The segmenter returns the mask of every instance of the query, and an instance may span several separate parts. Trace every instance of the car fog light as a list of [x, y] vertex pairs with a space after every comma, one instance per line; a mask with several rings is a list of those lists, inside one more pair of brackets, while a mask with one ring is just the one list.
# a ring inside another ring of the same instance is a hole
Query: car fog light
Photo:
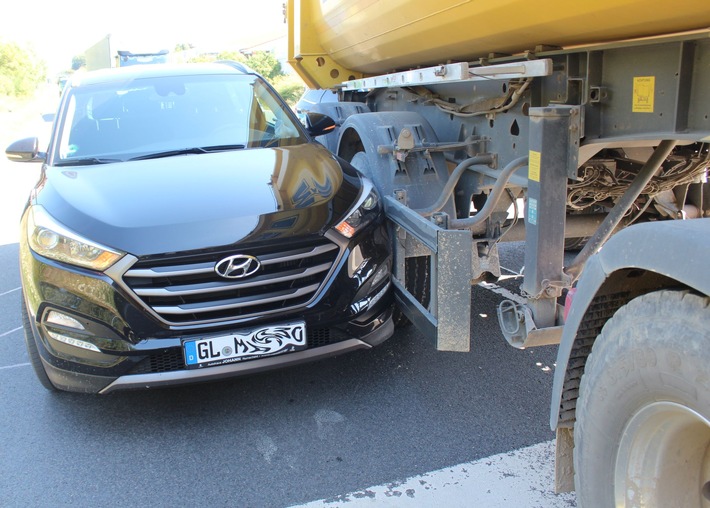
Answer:
[[76, 329], [79, 330], [85, 330], [84, 326], [80, 323], [74, 318], [66, 314], [55, 311], [50, 311], [45, 319], [45, 323], [53, 324]]
[[48, 333], [51, 338], [57, 341], [76, 347], [83, 349], [97, 352], [101, 352], [98, 347], [93, 344], [89, 342], [78, 339], [52, 331], [48, 330]]

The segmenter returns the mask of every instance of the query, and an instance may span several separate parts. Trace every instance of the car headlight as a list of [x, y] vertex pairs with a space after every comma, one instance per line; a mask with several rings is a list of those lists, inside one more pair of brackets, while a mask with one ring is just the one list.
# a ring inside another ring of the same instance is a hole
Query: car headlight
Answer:
[[58, 261], [98, 271], [104, 271], [125, 255], [124, 254], [90, 241], [69, 230], [52, 218], [42, 206], [37, 205], [29, 208], [26, 213], [24, 219], [28, 243], [31, 249], [39, 255]]
[[360, 198], [347, 217], [334, 228], [345, 237], [350, 238], [360, 229], [373, 221], [379, 212], [379, 197], [373, 185], [369, 180], [364, 180], [363, 187]]

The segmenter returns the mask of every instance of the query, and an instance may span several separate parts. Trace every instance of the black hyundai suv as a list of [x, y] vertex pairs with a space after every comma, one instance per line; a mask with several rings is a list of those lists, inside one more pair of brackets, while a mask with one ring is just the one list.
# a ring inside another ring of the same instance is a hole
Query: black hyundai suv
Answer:
[[43, 162], [41, 176], [29, 198], [21, 223], [20, 264], [24, 302], [22, 309], [28, 355], [39, 379], [46, 388], [95, 393], [205, 381], [282, 367], [376, 345], [392, 335], [391, 254], [380, 198], [372, 183], [312, 139], [334, 126], [328, 117], [310, 114], [305, 131], [289, 108], [260, 76], [235, 63], [151, 65], [86, 73], [71, 80], [62, 96], [47, 152], [39, 151], [37, 138], [20, 139], [5, 150], [10, 160]]

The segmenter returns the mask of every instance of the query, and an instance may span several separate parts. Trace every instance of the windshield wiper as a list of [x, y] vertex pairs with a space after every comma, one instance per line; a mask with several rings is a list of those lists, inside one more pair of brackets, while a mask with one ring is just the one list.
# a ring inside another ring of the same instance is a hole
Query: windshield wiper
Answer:
[[245, 148], [245, 145], [241, 144], [226, 144], [222, 145], [215, 145], [203, 147], [204, 150], [209, 152], [220, 151], [236, 150]]
[[190, 154], [201, 154], [219, 151], [242, 149], [246, 147], [243, 145], [232, 144], [228, 145], [217, 145], [202, 147], [196, 147], [159, 152], [143, 155], [131, 158], [130, 161], [152, 159], [176, 156]]
[[110, 164], [113, 162], [123, 162], [123, 159], [108, 159], [101, 157], [83, 157], [80, 159], [67, 159], [59, 161], [54, 164], [56, 166], [92, 166], [96, 164]]
[[130, 161], [142, 160], [160, 158], [169, 157], [188, 154], [198, 154], [207, 153], [207, 151], [201, 148], [197, 147], [182, 149], [172, 150], [147, 154], [130, 158]]

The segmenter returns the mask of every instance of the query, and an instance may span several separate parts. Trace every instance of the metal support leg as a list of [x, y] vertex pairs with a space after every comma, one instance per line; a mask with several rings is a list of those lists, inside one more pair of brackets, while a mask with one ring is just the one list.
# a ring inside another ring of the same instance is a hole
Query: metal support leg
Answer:
[[556, 325], [557, 298], [561, 293], [563, 274], [566, 206], [567, 200], [567, 178], [577, 167], [577, 151], [579, 147], [579, 108], [557, 105], [556, 107], [530, 109], [530, 149], [528, 171], [528, 197], [525, 221], [525, 278], [522, 289], [528, 296], [528, 302], [536, 327], [541, 328]]
[[503, 302], [499, 308], [499, 320], [506, 339], [517, 348], [558, 342], [561, 335], [561, 327], [557, 326], [557, 297], [561, 295], [564, 279], [563, 274], [567, 179], [576, 173], [578, 157], [579, 140], [581, 132], [580, 108], [567, 106], [530, 108], [530, 133], [525, 235], [526, 239], [523, 293], [529, 298], [526, 307], [510, 301]]

